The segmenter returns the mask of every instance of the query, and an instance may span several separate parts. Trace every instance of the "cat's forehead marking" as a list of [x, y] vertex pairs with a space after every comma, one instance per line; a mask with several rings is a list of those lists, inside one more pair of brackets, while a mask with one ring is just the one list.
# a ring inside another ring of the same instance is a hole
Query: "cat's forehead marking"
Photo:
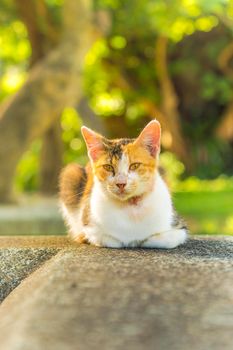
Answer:
[[123, 154], [124, 154], [124, 146], [126, 146], [128, 144], [133, 142], [133, 140], [131, 139], [120, 139], [118, 140], [109, 141], [108, 139], [106, 143], [105, 141], [105, 145], [107, 149], [109, 156], [110, 163], [112, 163], [116, 160], [120, 160], [121, 159]]

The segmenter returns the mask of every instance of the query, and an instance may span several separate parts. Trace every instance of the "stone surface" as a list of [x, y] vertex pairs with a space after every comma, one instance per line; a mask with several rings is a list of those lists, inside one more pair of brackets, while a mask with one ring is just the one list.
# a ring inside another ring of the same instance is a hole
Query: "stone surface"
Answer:
[[58, 200], [55, 198], [47, 198], [41, 197], [34, 196], [30, 197], [20, 198], [20, 202], [16, 204], [6, 205], [0, 205], [0, 235], [43, 235], [45, 231], [49, 235], [58, 235], [65, 234], [65, 229], [61, 215], [59, 211], [58, 204]]
[[67, 237], [52, 236], [28, 237], [22, 236], [10, 237], [0, 236], [0, 302], [26, 277], [47, 260], [57, 253], [61, 249], [72, 245], [72, 244]]
[[66, 236], [45, 236], [39, 235], [41, 236], [0, 236], [0, 249], [13, 248], [56, 248], [60, 249], [77, 245]]
[[83, 245], [63, 249], [25, 280], [5, 299], [0, 308], [0, 347], [5, 350], [61, 350], [124, 349], [199, 350], [231, 350], [233, 341], [233, 239], [206, 239], [200, 238], [191, 240], [183, 246], [172, 250], [161, 250], [123, 249], [119, 250], [100, 248]]
[[11, 248], [9, 249], [0, 249], [0, 302], [26, 277], [31, 273], [49, 258], [57, 253], [57, 249], [52, 248], [42, 249], [41, 248], [35, 249], [36, 248], [20, 249]]

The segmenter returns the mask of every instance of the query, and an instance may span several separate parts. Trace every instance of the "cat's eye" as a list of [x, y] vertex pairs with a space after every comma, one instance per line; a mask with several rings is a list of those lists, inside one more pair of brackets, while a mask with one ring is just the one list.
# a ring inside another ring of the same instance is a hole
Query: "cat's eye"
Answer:
[[114, 173], [114, 169], [112, 165], [108, 164], [104, 164], [103, 167], [106, 171]]
[[134, 170], [138, 169], [141, 164], [142, 163], [132, 163], [129, 168], [129, 170]]

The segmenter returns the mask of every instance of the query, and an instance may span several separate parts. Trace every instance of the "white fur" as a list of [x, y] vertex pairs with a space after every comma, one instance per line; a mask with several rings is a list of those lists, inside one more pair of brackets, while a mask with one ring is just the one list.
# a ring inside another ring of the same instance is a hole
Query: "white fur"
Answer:
[[[123, 205], [115, 200], [110, 198], [103, 190], [97, 178], [95, 178], [93, 188], [90, 199], [90, 223], [87, 227], [82, 225], [81, 218], [83, 209], [82, 207], [78, 210], [70, 211], [62, 203], [62, 210], [70, 228], [70, 232], [74, 239], [81, 233], [85, 235], [89, 242], [95, 245], [115, 248], [126, 247], [135, 247], [139, 246], [149, 248], [173, 248], [185, 242], [187, 234], [185, 229], [178, 229], [172, 228], [172, 222], [173, 214], [171, 198], [168, 190], [164, 182], [158, 173], [156, 173], [152, 191], [136, 205], [129, 204]], [[125, 165], [123, 160], [122, 167]]]
[[122, 175], [126, 177], [128, 176], [129, 162], [128, 156], [127, 155], [123, 153], [121, 159], [119, 160], [118, 167], [118, 172]]

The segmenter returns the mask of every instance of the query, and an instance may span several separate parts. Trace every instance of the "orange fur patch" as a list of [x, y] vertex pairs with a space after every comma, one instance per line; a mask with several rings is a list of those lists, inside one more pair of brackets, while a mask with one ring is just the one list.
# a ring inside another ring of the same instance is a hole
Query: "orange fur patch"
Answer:
[[140, 175], [142, 175], [147, 171], [154, 172], [154, 171], [156, 167], [156, 159], [150, 155], [148, 151], [143, 147], [133, 143], [126, 146], [126, 152], [129, 158], [129, 160], [130, 164], [139, 162], [140, 163], [141, 163], [140, 167], [136, 170]]
[[86, 176], [87, 176], [84, 168], [83, 168], [77, 164], [69, 164], [68, 166], [63, 169], [60, 175], [59, 187], [60, 191], [60, 197], [64, 204], [68, 207], [76, 207], [80, 201], [82, 197], [85, 186], [86, 180]]

